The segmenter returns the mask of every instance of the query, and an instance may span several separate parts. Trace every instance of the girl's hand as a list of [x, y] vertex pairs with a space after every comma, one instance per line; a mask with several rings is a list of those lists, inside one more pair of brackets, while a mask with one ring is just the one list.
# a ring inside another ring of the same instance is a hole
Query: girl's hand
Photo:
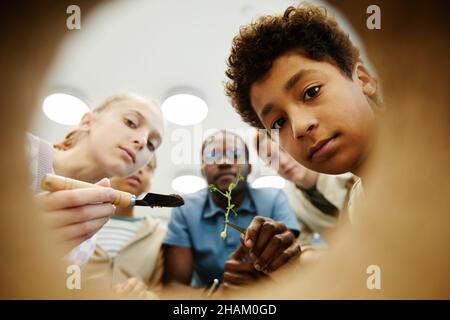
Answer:
[[[44, 192], [35, 196], [38, 206], [44, 211], [52, 229], [54, 231], [61, 243], [66, 244], [71, 249], [75, 247], [93, 236], [108, 220], [115, 210], [115, 206], [111, 203], [115, 201], [115, 195], [112, 189], [97, 188], [67, 190], [52, 192]], [[98, 182], [97, 184], [102, 186], [109, 187], [109, 180], [105, 178]]]

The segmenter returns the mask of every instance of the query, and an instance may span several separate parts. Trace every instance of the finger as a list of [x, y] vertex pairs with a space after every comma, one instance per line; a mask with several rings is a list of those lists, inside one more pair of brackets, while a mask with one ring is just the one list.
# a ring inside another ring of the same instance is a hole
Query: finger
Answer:
[[109, 219], [109, 217], [105, 218], [100, 218], [87, 221], [83, 222], [62, 227], [55, 230], [56, 234], [63, 240], [72, 240], [77, 238], [86, 237], [89, 235], [95, 234]]
[[116, 196], [113, 189], [107, 188], [84, 188], [86, 189], [63, 190], [49, 193], [38, 196], [38, 200], [43, 209], [47, 211], [52, 211], [66, 208], [77, 207], [89, 204], [114, 202]]
[[231, 259], [227, 261], [226, 262], [224, 266], [224, 271], [234, 272], [238, 273], [243, 272], [243, 273], [247, 272], [251, 273], [256, 271], [252, 263], [251, 262], [247, 263], [241, 261], [235, 260], [231, 260]]
[[232, 285], [234, 284], [224, 282], [222, 285], [222, 287], [225, 292], [228, 291], [235, 291], [241, 289], [241, 287], [236, 285]]
[[110, 217], [115, 211], [116, 207], [111, 204], [105, 203], [103, 204], [99, 204], [87, 205], [79, 207], [49, 212], [45, 215], [48, 217], [52, 227], [59, 227], [83, 222], [97, 219]]
[[[70, 243], [76, 243], [72, 247], [72, 249], [87, 240], [93, 237], [98, 231], [107, 221], [109, 219], [98, 219], [98, 221], [94, 219], [92, 224], [98, 225], [96, 226], [92, 226], [77, 228], [79, 227], [75, 228], [75, 225], [63, 227], [64, 228], [56, 229], [55, 232], [56, 236], [63, 242]], [[84, 228], [88, 229], [92, 229], [92, 231], [86, 233], [82, 231]]]
[[255, 244], [252, 249], [252, 253], [257, 257], [259, 257], [269, 242], [276, 234], [280, 234], [287, 230], [286, 226], [284, 224], [271, 220], [266, 220], [263, 224]]
[[88, 234], [80, 237], [68, 240], [63, 240], [61, 244], [66, 245], [68, 249], [68, 253], [69, 252], [87, 240], [91, 238], [95, 235], [95, 232]]
[[241, 244], [230, 256], [230, 259], [241, 260], [246, 256], [248, 255], [248, 250], [245, 246]]
[[124, 293], [128, 294], [129, 293], [131, 292], [138, 283], [138, 280], [135, 278], [129, 278], [125, 283], [123, 289]]
[[240, 241], [241, 245], [245, 247], [246, 248], [247, 248], [245, 244], [245, 233], [243, 234], [242, 232], [240, 235]]
[[266, 272], [272, 272], [278, 269], [290, 261], [294, 259], [299, 257], [301, 253], [301, 249], [299, 245], [295, 243], [288, 248], [283, 251], [266, 269]]
[[287, 248], [295, 242], [295, 238], [293, 234], [288, 229], [286, 231], [280, 234], [276, 234], [271, 238], [269, 242], [255, 262], [255, 269], [260, 270], [264, 270], [267, 266], [269, 264], [273, 261]]
[[139, 293], [137, 297], [137, 299], [142, 300], [147, 300], [147, 292], [145, 291], [143, 291]]
[[46, 191], [35, 194], [33, 197], [33, 201], [34, 200], [37, 206], [43, 210], [47, 210], [46, 203], [47, 200], [49, 195], [52, 193], [47, 191]]
[[136, 285], [134, 287], [131, 292], [131, 294], [135, 296], [139, 296], [139, 294], [146, 291], [147, 290], [147, 286], [141, 281], [138, 281]]
[[115, 289], [117, 289], [117, 293], [123, 294], [127, 294], [127, 292], [132, 290], [134, 286], [135, 278], [128, 278], [128, 279], [122, 282], [115, 285]]
[[123, 291], [123, 284], [117, 284], [114, 286], [114, 290], [117, 294], [121, 294]]
[[241, 285], [247, 285], [254, 282], [255, 281], [255, 277], [253, 275], [249, 274], [242, 273], [224, 272], [224, 276], [223, 278], [225, 283], [238, 286]]
[[102, 179], [95, 184], [101, 186], [106, 187], [110, 187], [110, 180], [108, 178], [104, 178]]
[[252, 248], [258, 236], [261, 227], [265, 221], [265, 218], [259, 216], [255, 216], [247, 228], [244, 238], [244, 243], [247, 248], [250, 249]]

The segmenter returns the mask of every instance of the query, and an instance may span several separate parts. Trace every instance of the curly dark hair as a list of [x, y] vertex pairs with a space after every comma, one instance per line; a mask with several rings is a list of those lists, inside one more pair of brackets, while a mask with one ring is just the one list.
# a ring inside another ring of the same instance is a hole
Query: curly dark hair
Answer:
[[249, 91], [252, 85], [266, 74], [270, 69], [274, 60], [281, 55], [291, 50], [298, 50], [308, 58], [318, 61], [327, 61], [338, 67], [347, 77], [352, 78], [352, 72], [356, 63], [360, 61], [360, 52], [352, 43], [348, 35], [340, 28], [335, 19], [327, 15], [326, 9], [308, 4], [304, 4], [297, 7], [288, 7], [282, 16], [264, 16], [252, 23], [241, 28], [238, 35], [233, 38], [231, 53], [228, 59], [226, 74], [230, 80], [225, 84], [225, 94], [231, 98], [231, 102], [234, 108], [245, 122], [255, 127], [264, 128], [251, 104]]

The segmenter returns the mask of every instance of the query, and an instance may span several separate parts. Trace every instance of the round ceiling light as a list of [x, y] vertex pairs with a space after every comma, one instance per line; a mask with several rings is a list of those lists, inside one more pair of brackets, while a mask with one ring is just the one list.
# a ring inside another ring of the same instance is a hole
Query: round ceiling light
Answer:
[[177, 192], [183, 194], [187, 194], [196, 192], [206, 187], [206, 183], [204, 179], [198, 176], [192, 175], [182, 175], [184, 176], [179, 176], [174, 179], [173, 180], [171, 184], [172, 188]]
[[284, 188], [285, 184], [285, 180], [281, 177], [277, 176], [262, 176], [264, 177], [260, 177], [253, 181], [252, 186], [254, 188], [275, 188], [280, 189]]
[[82, 117], [85, 113], [89, 111], [89, 107], [85, 102], [78, 98], [72, 95], [63, 93], [55, 93], [46, 97], [44, 101], [42, 106], [44, 114], [51, 120], [61, 124], [68, 125], [75, 125], [79, 123]]
[[175, 124], [184, 126], [193, 125], [199, 123], [205, 119], [208, 113], [208, 108], [206, 102], [198, 96], [190, 94], [176, 94], [167, 98], [163, 103], [161, 107], [163, 115], [167, 120]]

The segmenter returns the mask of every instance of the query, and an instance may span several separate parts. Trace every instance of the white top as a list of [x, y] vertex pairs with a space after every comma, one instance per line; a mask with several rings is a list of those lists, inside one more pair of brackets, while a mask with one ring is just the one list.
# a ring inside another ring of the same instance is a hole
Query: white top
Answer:
[[[304, 195], [302, 191], [297, 188], [294, 183], [287, 181], [285, 188], [285, 191], [289, 199], [291, 205], [294, 210], [301, 227], [306, 225], [307, 228], [312, 231], [312, 233], [304, 232], [306, 234], [300, 236], [304, 245], [309, 244], [309, 243], [314, 235], [313, 233], [320, 233], [327, 229], [333, 228], [337, 226], [338, 217], [324, 213], [310, 202], [308, 198]], [[344, 206], [344, 202], [348, 191], [345, 183], [354, 176], [350, 173], [344, 173], [346, 174], [332, 175], [320, 174], [316, 184], [316, 189], [332, 204], [340, 211]]]
[[121, 249], [125, 247], [128, 242], [135, 236], [138, 231], [142, 226], [144, 218], [125, 217], [114, 215], [109, 220], [98, 232], [96, 235], [97, 241], [96, 241], [99, 246], [106, 251], [111, 258], [114, 258]]
[[[29, 161], [29, 168], [31, 175], [31, 188], [34, 194], [41, 192], [40, 182], [46, 173], [54, 173], [53, 166], [53, 146], [48, 142], [28, 133], [26, 137], [27, 154]], [[90, 259], [95, 249], [95, 240], [94, 236], [73, 249], [71, 251], [66, 258], [68, 259], [71, 264], [83, 265]]]
[[357, 208], [364, 202], [363, 199], [365, 198], [364, 191], [361, 178], [357, 177], [357, 178], [350, 191], [349, 199], [348, 204], [348, 217], [350, 222], [353, 223], [355, 222], [356, 211], [360, 211], [360, 208]]

